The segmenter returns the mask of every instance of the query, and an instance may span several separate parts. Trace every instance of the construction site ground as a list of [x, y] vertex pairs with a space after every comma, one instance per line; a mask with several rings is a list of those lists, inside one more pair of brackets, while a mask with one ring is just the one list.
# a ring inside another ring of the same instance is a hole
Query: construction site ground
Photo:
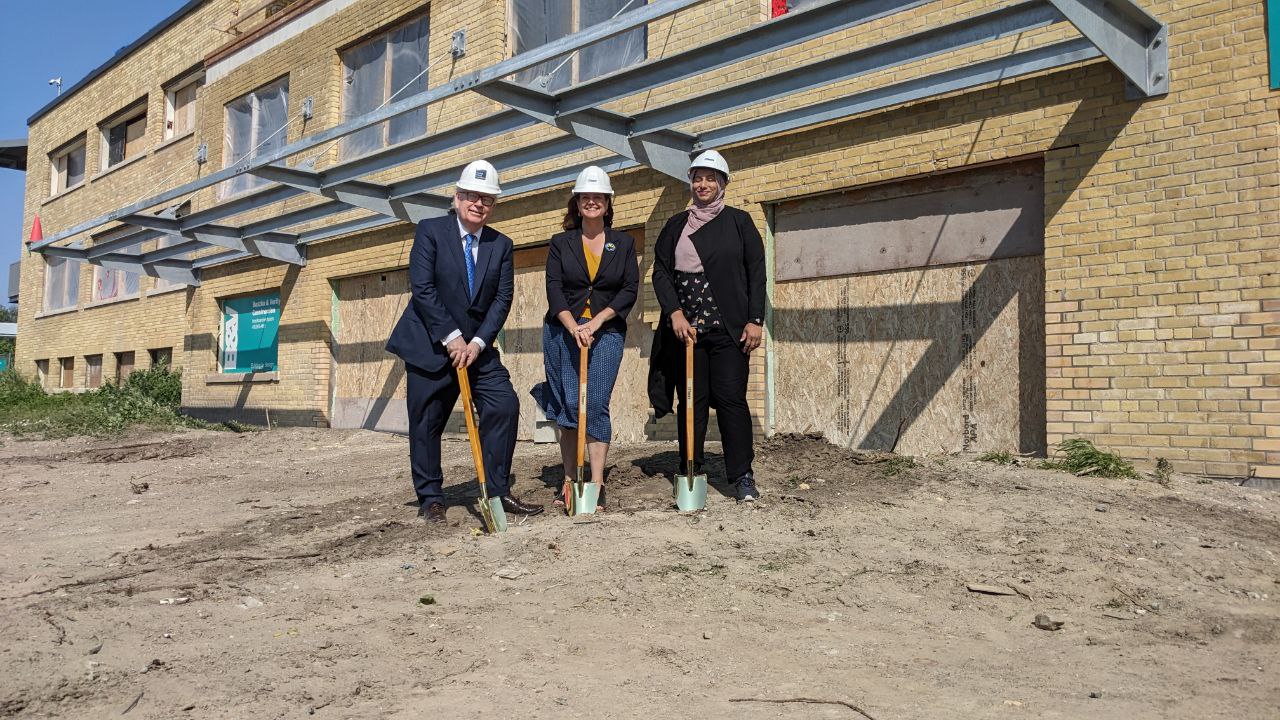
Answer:
[[[608, 487], [609, 513], [571, 519], [551, 510], [494, 537], [481, 534], [467, 443], [445, 441], [449, 524], [429, 526], [415, 516], [405, 438], [364, 431], [279, 429], [265, 432], [142, 432], [112, 441], [3, 439], [0, 455], [0, 716], [44, 718], [858, 718], [1273, 719], [1280, 716], [1280, 493], [1175, 475], [1167, 482], [1103, 479], [947, 456], [917, 458], [914, 468], [894, 456], [846, 451], [813, 438], [784, 436], [760, 443], [756, 464], [763, 501], [739, 505], [727, 493], [718, 459], [708, 466], [714, 485], [706, 512], [681, 515], [670, 506], [675, 445], [661, 442], [614, 449]], [[548, 505], [560, 473], [557, 447], [522, 443], [516, 451], [517, 492]]]

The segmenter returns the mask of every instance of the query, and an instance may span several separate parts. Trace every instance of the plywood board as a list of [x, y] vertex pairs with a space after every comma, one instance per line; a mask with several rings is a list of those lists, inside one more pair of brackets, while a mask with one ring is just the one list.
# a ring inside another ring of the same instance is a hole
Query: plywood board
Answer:
[[776, 280], [784, 281], [1043, 254], [1043, 161], [1038, 159], [992, 166], [781, 203], [775, 211]]
[[403, 361], [383, 349], [409, 298], [408, 270], [396, 270], [337, 280], [336, 285], [337, 304], [334, 355], [332, 426], [340, 428], [365, 428], [406, 433], [408, 426], [405, 404], [405, 374]]
[[903, 454], [998, 450], [1043, 451], [1045, 442], [1043, 258], [1023, 257], [944, 267], [932, 267], [776, 284], [774, 326], [777, 377], [775, 387], [776, 426], [779, 431], [821, 430], [832, 441], [848, 447], [885, 450], [895, 446]]

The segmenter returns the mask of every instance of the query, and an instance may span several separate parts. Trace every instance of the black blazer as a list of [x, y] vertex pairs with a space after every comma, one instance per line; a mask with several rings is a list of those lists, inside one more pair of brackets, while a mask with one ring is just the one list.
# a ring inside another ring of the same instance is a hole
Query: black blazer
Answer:
[[386, 350], [399, 356], [407, 363], [430, 372], [438, 371], [448, 365], [448, 356], [442, 341], [455, 330], [460, 330], [465, 342], [479, 336], [486, 344], [485, 353], [495, 353], [495, 340], [509, 313], [514, 293], [513, 244], [508, 237], [488, 226], [481, 230], [477, 252], [474, 297], [468, 295], [463, 245], [456, 215], [452, 211], [445, 216], [418, 222], [410, 259], [411, 299], [386, 344]]
[[[763, 241], [749, 214], [737, 208], [725, 207], [717, 216], [690, 236], [702, 262], [709, 285], [726, 330], [736, 342], [741, 335], [746, 323], [763, 319], [765, 311], [766, 267]], [[656, 244], [652, 282], [661, 308], [662, 317], [653, 339], [648, 380], [648, 395], [656, 417], [660, 418], [673, 410], [673, 394], [683, 375], [684, 349], [672, 330], [670, 315], [681, 307], [675, 287], [675, 246], [687, 220], [688, 210], [671, 217], [661, 231]]]
[[609, 306], [617, 315], [603, 325], [602, 329], [613, 328], [626, 334], [626, 317], [637, 299], [639, 280], [639, 272], [633, 238], [628, 234], [608, 228], [605, 232], [605, 242], [600, 264], [594, 281], [590, 279], [580, 230], [571, 230], [554, 235], [550, 240], [546, 266], [546, 286], [548, 310], [544, 320], [551, 325], [560, 324], [557, 315], [566, 309], [576, 318], [580, 317], [589, 299], [594, 314]]

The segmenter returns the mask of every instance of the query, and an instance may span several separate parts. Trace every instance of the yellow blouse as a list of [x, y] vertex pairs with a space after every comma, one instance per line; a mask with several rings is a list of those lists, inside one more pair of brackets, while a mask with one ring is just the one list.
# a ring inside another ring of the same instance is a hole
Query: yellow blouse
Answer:
[[[583, 241], [583, 249], [587, 265], [589, 276], [593, 282], [600, 266], [601, 257], [592, 253], [585, 239]], [[588, 299], [582, 315], [583, 318], [590, 319], [592, 316], [590, 305], [590, 300]]]

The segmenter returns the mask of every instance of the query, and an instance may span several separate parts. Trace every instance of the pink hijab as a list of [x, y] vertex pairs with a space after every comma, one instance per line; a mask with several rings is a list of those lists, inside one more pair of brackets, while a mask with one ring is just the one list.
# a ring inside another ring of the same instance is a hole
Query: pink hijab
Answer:
[[[718, 173], [716, 173], [719, 190], [716, 196], [708, 202], [702, 203], [693, 194], [693, 203], [689, 211], [686, 223], [678, 239], [675, 250], [675, 269], [680, 272], [703, 273], [703, 265], [690, 236], [693, 233], [716, 217], [724, 209], [725, 184]], [[692, 195], [692, 170], [690, 175]]]

